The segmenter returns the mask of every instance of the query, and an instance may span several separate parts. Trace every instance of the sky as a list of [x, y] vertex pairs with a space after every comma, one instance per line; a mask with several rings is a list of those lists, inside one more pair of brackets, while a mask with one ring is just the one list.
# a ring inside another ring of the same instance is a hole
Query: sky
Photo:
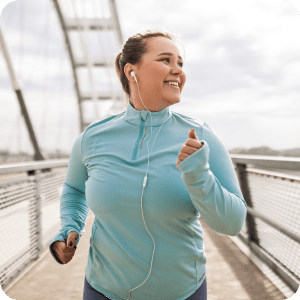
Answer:
[[[184, 69], [188, 77], [179, 103], [170, 107], [171, 110], [205, 121], [217, 134], [229, 150], [238, 147], [248, 148], [253, 147], [266, 146], [276, 149], [300, 148], [300, 9], [299, 0], [208, 0], [174, 0], [170, 1], [146, 0], [116, 0], [124, 40], [141, 30], [159, 28], [167, 30], [180, 36], [180, 48], [184, 56]], [[57, 17], [50, 0], [17, 0], [6, 6], [1, 16], [1, 25], [24, 96], [41, 146], [44, 151], [59, 149], [68, 152], [79, 133], [78, 108], [73, 87], [72, 75]], [[32, 151], [23, 121], [20, 117], [19, 107], [11, 86], [3, 57], [0, 56], [0, 149]], [[108, 73], [93, 72], [97, 90], [107, 89], [109, 85], [108, 78], [114, 83], [109, 88], [119, 89], [116, 77], [111, 69]], [[75, 0], [79, 14], [93, 15], [92, 0], [85, 0], [85, 5]], [[96, 42], [97, 38], [93, 36], [89, 42], [91, 53], [105, 52]], [[93, 120], [96, 109], [92, 106], [86, 109], [87, 119]], [[100, 117], [107, 113], [111, 104], [107, 103], [100, 107]], [[88, 74], [80, 74], [83, 87], [88, 85]], [[78, 55], [82, 54], [80, 50], [80, 42], [74, 38]]]

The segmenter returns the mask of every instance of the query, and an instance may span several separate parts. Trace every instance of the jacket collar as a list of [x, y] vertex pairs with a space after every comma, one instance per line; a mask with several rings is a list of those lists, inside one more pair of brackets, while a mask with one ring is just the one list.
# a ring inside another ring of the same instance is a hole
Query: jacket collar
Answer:
[[[145, 120], [145, 126], [151, 126], [151, 119], [149, 111], [145, 110], [138, 111], [132, 106], [130, 102], [129, 103], [125, 112], [124, 117], [123, 115], [124, 120], [131, 124], [140, 126], [141, 124], [141, 120]], [[151, 113], [152, 119], [152, 126], [159, 126], [163, 123], [165, 123], [170, 119], [172, 114], [170, 111], [169, 107], [157, 112], [153, 112]]]

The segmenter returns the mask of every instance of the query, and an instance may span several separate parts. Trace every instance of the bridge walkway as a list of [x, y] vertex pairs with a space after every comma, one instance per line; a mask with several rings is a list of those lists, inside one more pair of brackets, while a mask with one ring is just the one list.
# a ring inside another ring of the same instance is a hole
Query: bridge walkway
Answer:
[[[204, 240], [207, 258], [207, 272], [208, 300], [281, 300], [288, 299], [284, 295], [254, 264], [246, 254], [245, 255], [230, 237], [216, 233], [207, 226], [201, 218], [201, 222], [204, 232]], [[56, 263], [48, 251], [29, 269], [6, 288], [5, 291], [10, 298], [20, 300], [51, 300], [55, 299], [74, 300], [82, 300], [84, 280], [84, 271], [86, 263], [89, 246], [89, 241], [94, 215], [90, 213], [87, 219], [86, 232], [82, 237], [75, 255], [72, 261], [66, 265], [61, 265]]]

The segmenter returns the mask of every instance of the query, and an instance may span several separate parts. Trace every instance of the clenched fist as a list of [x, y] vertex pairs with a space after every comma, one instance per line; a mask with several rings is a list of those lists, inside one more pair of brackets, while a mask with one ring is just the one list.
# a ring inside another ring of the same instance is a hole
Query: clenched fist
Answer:
[[77, 240], [79, 236], [77, 232], [73, 231], [69, 233], [66, 244], [65, 242], [58, 241], [54, 242], [52, 246], [51, 247], [52, 249], [55, 253], [57, 257], [63, 264], [67, 264], [73, 257], [75, 253], [76, 248], [75, 244], [75, 240]]
[[178, 156], [178, 160], [176, 164], [176, 167], [185, 159], [197, 151], [202, 148], [203, 144], [199, 141], [199, 139], [196, 134], [193, 128], [189, 132], [188, 136], [189, 136], [185, 143], [182, 147], [180, 151]]

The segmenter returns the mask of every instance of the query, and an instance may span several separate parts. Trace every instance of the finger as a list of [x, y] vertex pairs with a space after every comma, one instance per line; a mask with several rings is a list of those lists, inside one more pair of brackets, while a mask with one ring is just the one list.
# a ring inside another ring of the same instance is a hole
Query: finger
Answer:
[[198, 149], [198, 150], [202, 148], [203, 144], [198, 140], [190, 138], [188, 138], [185, 143], [186, 146], [194, 147], [194, 148]]
[[199, 139], [196, 134], [194, 130], [195, 129], [191, 129], [189, 132], [189, 138], [196, 139], [194, 140], [199, 140]]
[[57, 251], [56, 254], [57, 258], [63, 263], [65, 263], [65, 259], [63, 254], [62, 253]]
[[73, 257], [74, 256], [74, 252], [71, 253], [62, 255], [59, 255], [57, 256], [59, 259], [63, 264], [67, 264]]
[[181, 153], [181, 151], [178, 156], [178, 160], [182, 161], [188, 157], [189, 157], [189, 155], [185, 153]]
[[64, 242], [58, 241], [60, 242], [56, 242], [56, 244], [54, 246], [58, 251], [63, 252], [67, 250], [66, 244]]
[[56, 245], [57, 251], [58, 251], [62, 253], [68, 253], [73, 251], [74, 250], [73, 247], [67, 247], [65, 243], [60, 243]]
[[75, 245], [75, 241], [77, 237], [78, 239], [78, 234], [75, 232], [73, 231], [69, 233], [67, 240], [67, 247], [68, 247], [73, 249]]
[[176, 164], [176, 166], [177, 168], [179, 164], [183, 161], [185, 160], [183, 159], [186, 159], [189, 155], [182, 153], [181, 152], [178, 156], [178, 160]]
[[66, 254], [62, 255], [63, 260], [66, 261], [70, 261], [74, 255], [75, 253], [75, 251], [73, 251], [69, 253], [64, 253]]
[[185, 153], [189, 155], [193, 154], [194, 153], [199, 149], [197, 148], [192, 147], [185, 145], [183, 146], [182, 147], [180, 153]]
[[56, 247], [52, 250], [55, 252], [55, 256], [63, 263], [64, 263], [64, 259], [63, 254], [59, 251], [58, 247]]
[[179, 160], [179, 158], [176, 164], [176, 167], [178, 167], [178, 165], [184, 160]]
[[73, 250], [71, 251], [66, 253], [58, 251], [56, 251], [56, 255], [62, 263], [66, 263], [70, 261], [74, 255], [75, 254], [75, 250]]

